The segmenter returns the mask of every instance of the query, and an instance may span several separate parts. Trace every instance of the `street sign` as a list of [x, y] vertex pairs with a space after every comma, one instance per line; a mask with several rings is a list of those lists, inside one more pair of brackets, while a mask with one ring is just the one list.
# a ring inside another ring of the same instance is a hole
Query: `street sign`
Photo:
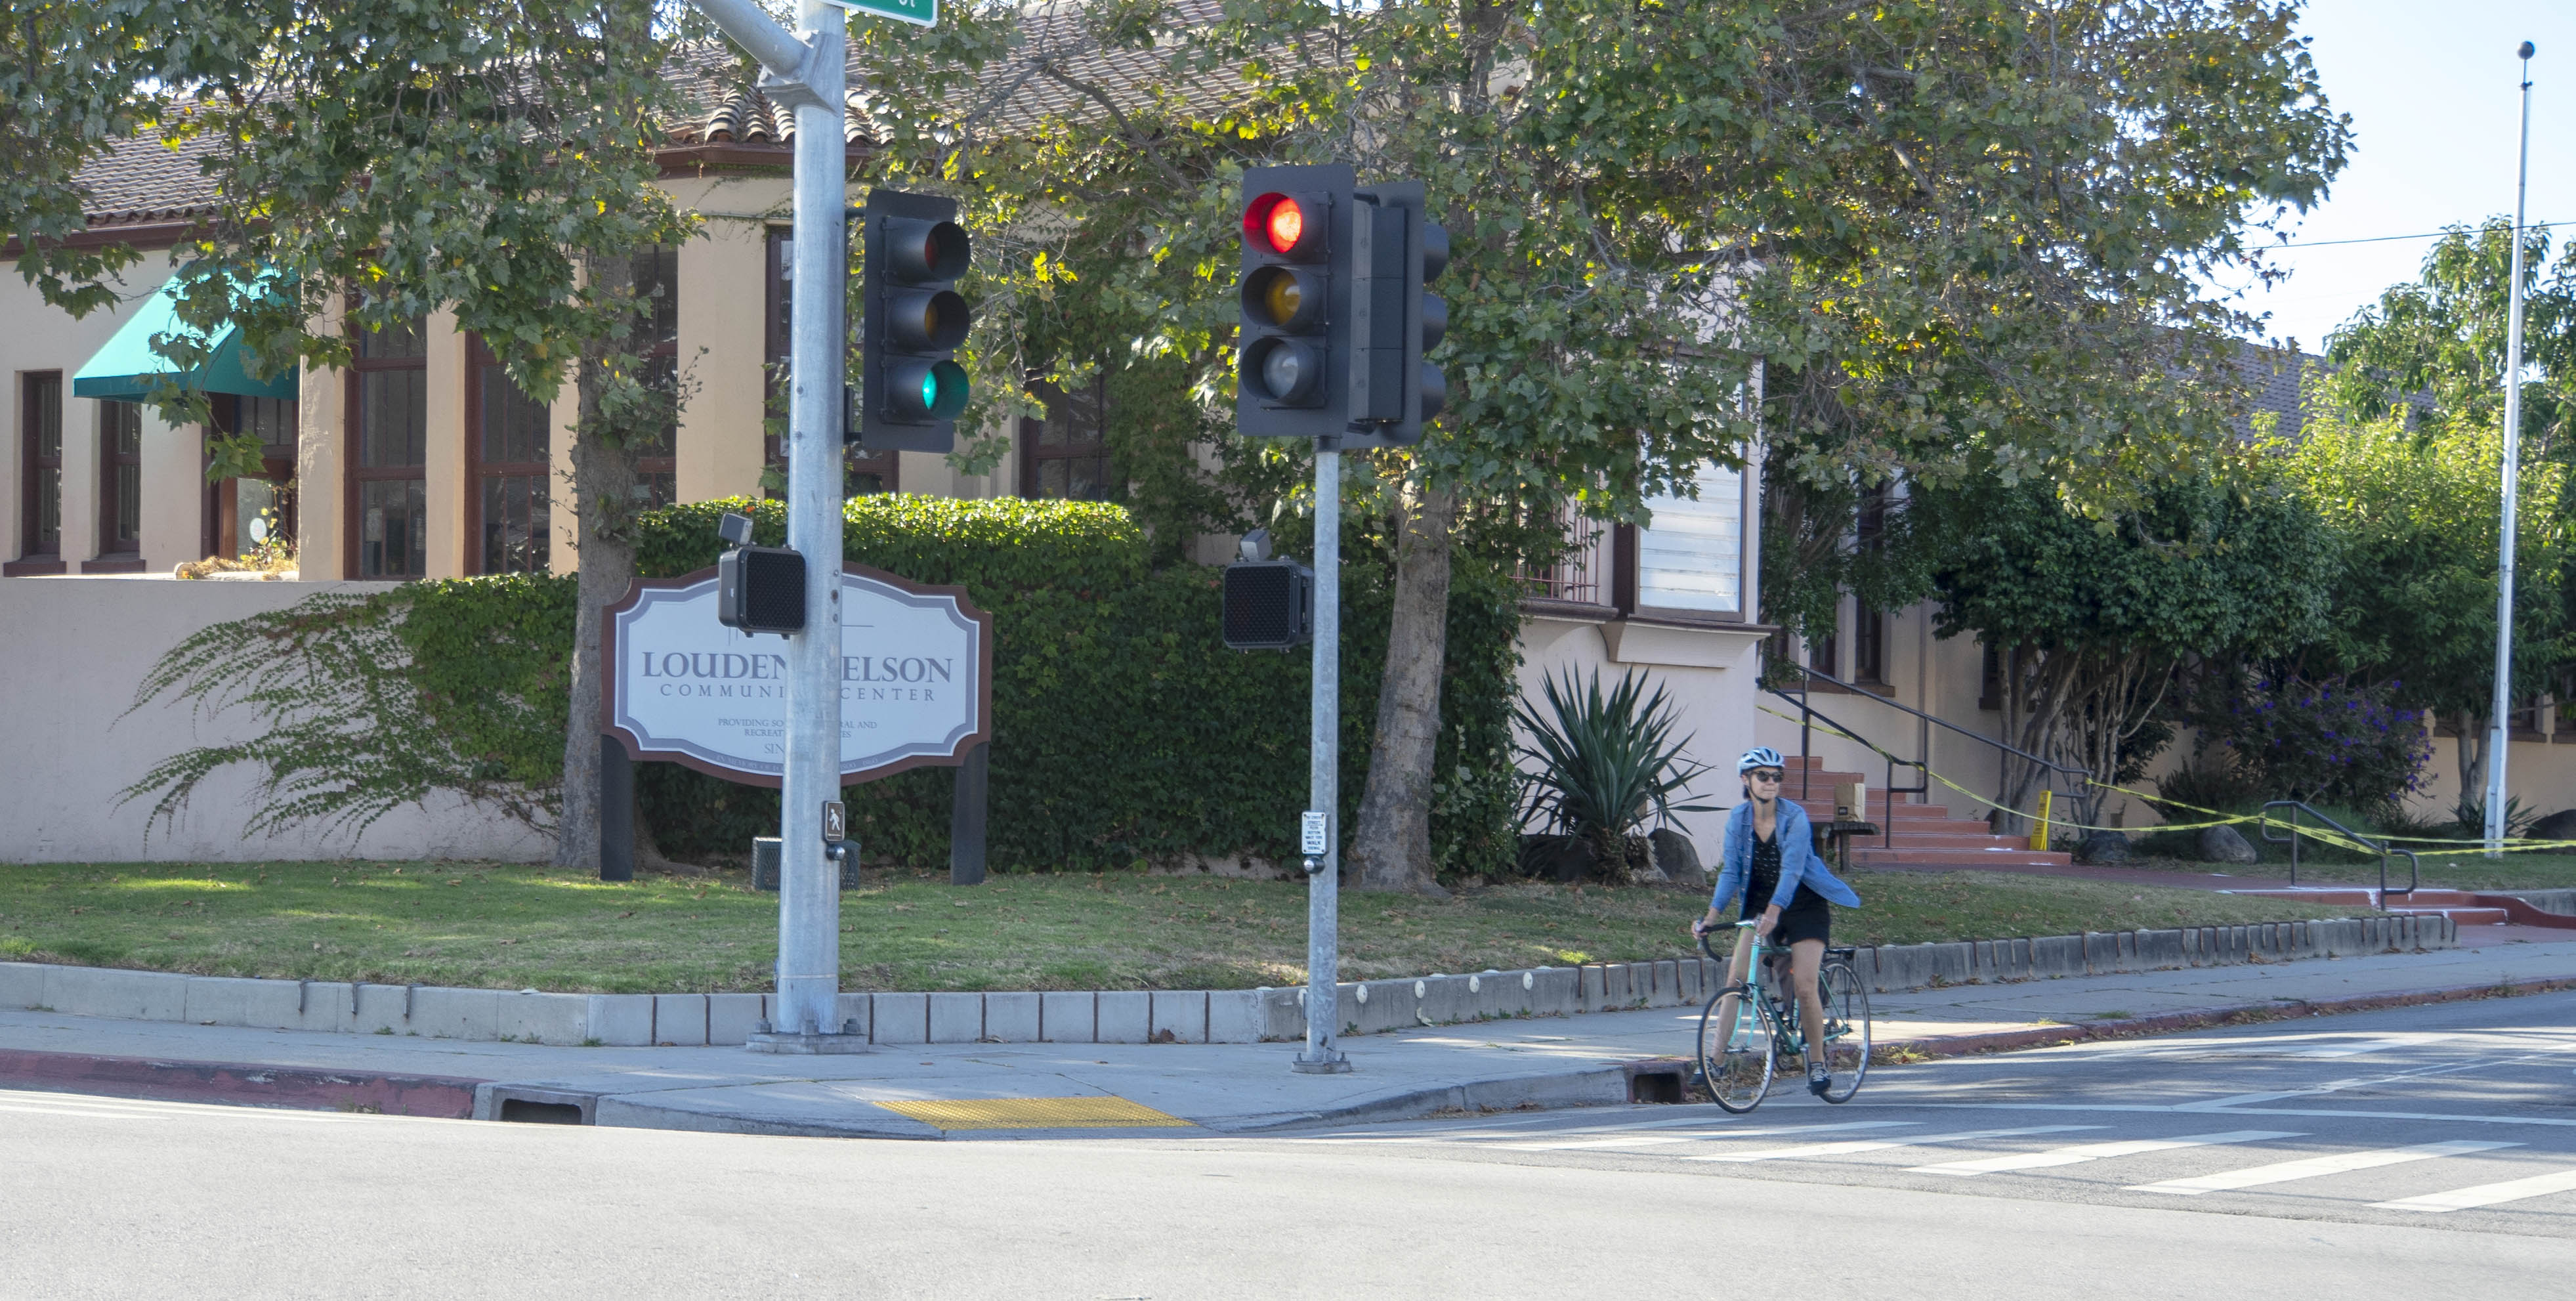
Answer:
[[907, 23], [926, 27], [935, 25], [938, 9], [937, 0], [825, 0], [825, 2], [855, 13], [863, 13], [890, 18]]
[[[718, 578], [712, 568], [680, 579], [642, 580], [611, 610], [603, 630], [602, 731], [618, 737], [635, 759], [672, 761], [733, 781], [777, 787], [784, 776], [788, 703], [787, 662], [776, 644], [717, 622]], [[992, 619], [956, 588], [921, 585], [864, 566], [847, 564], [841, 577], [841, 781], [866, 781], [921, 765], [954, 765], [991, 736]]]
[[1326, 813], [1309, 809], [1301, 814], [1301, 855], [1308, 857], [1320, 857], [1329, 852], [1330, 847]]

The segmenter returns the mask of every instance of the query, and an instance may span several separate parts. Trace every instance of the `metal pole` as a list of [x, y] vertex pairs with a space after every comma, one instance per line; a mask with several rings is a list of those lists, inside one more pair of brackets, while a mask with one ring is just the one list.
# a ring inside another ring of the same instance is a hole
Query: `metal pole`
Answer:
[[1306, 1047], [1291, 1067], [1299, 1073], [1341, 1073], [1352, 1069], [1348, 1060], [1335, 1046], [1338, 1030], [1338, 711], [1340, 454], [1319, 441], [1316, 457], [1315, 574], [1312, 662], [1309, 808], [1325, 815], [1326, 839], [1320, 869], [1309, 876], [1309, 976], [1306, 993]]
[[798, 0], [800, 33], [785, 32], [751, 0], [693, 0], [698, 7], [765, 66], [761, 89], [794, 113], [793, 256], [787, 541], [806, 561], [806, 630], [785, 638], [789, 703], [783, 780], [779, 951], [772, 1022], [751, 1046], [772, 1051], [852, 1051], [864, 1041], [832, 1038], [844, 1029], [837, 1015], [839, 870], [824, 854], [823, 805], [840, 797], [841, 677], [842, 446], [847, 242], [845, 15], [822, 0]]
[[2503, 375], [2504, 393], [2497, 651], [2488, 749], [2489, 769], [2485, 808], [2485, 854], [2490, 858], [2499, 856], [2505, 834], [2508, 796], [2507, 765], [2510, 723], [2514, 581], [2518, 480], [2520, 400], [2524, 306], [2524, 255], [2522, 235], [2526, 214], [2530, 97], [2529, 61], [2537, 50], [2526, 40], [2518, 52], [2523, 64], [2521, 118], [2515, 215], [2511, 235], [2508, 348]]

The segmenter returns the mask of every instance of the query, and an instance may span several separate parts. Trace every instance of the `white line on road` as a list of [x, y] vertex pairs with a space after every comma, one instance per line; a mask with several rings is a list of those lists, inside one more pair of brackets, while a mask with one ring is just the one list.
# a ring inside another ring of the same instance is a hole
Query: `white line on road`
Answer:
[[2567, 1191], [2576, 1190], [2576, 1169], [2515, 1180], [2469, 1187], [2411, 1198], [2371, 1204], [2377, 1208], [2432, 1212], [2442, 1212], [2486, 1206]]
[[2090, 1125], [2052, 1125], [2018, 1128], [1977, 1130], [1876, 1140], [1850, 1140], [1772, 1149], [1758, 1152], [1687, 1157], [1682, 1159], [1709, 1162], [1744, 1162], [1839, 1155], [1929, 1144], [1972, 1141], [1986, 1138], [2092, 1130], [2103, 1127]]
[[2517, 1146], [2522, 1144], [2503, 1141], [2449, 1141], [2314, 1157], [2253, 1167], [2222, 1173], [2133, 1186], [2127, 1190], [2191, 1195], [2240, 1189], [2326, 1175]]
[[[2265, 1107], [2255, 1111], [2235, 1113], [2251, 1117], [2348, 1118], [2382, 1121], [2405, 1120], [2571, 1127], [2576, 1127], [2576, 1118], [2454, 1113], [2427, 1113], [2350, 1109]], [[1924, 1101], [1901, 1104], [1928, 1109], [2011, 1110], [2119, 1114], [2173, 1114], [2191, 1109], [2179, 1106], [2148, 1104], [2001, 1102], [1962, 1103]]]
[[2078, 1145], [2038, 1152], [1911, 1168], [1911, 1172], [1966, 1176], [2064, 1166], [2117, 1157], [2182, 1148], [2303, 1137], [2300, 1133], [2250, 1130], [2184, 1136], [2168, 1139], [2121, 1141]]
[[1787, 1127], [1756, 1131], [1712, 1130], [1607, 1136], [1568, 1142], [1521, 1142], [1490, 1145], [1504, 1150], [1535, 1151], [1645, 1146], [1694, 1141], [1742, 1139], [1801, 1133], [1882, 1129], [1913, 1126], [1919, 1122], [1866, 1121]]
[[170, 1118], [168, 1114], [144, 1111], [87, 1109], [51, 1104], [22, 1104], [0, 1103], [0, 1112], [45, 1115], [116, 1119], [149, 1119], [156, 1120]]

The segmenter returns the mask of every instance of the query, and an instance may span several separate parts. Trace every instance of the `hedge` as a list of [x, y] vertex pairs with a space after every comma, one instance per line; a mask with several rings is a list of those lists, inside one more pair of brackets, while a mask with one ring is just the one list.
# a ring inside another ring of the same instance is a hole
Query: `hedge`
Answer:
[[[1228, 652], [1220, 642], [1218, 571], [1191, 565], [1154, 570], [1145, 534], [1122, 508], [1094, 503], [946, 499], [890, 494], [851, 499], [846, 508], [846, 557], [921, 582], [962, 585], [997, 625], [988, 860], [996, 870], [1088, 870], [1238, 855], [1285, 861], [1307, 788], [1307, 656]], [[250, 702], [270, 725], [254, 742], [183, 752], [128, 791], [172, 812], [205, 773], [231, 762], [254, 762], [288, 795], [273, 822], [319, 816], [360, 825], [433, 789], [461, 790], [541, 821], [557, 804], [574, 592], [570, 576], [512, 576], [412, 583], [367, 597], [319, 595], [288, 610], [207, 628], [168, 655], [143, 690]], [[1512, 585], [1499, 569], [1462, 556], [1453, 585], [1433, 821], [1434, 850], [1448, 875], [1501, 871], [1514, 852], [1509, 726], [1517, 621]], [[650, 763], [637, 769], [638, 804], [660, 850], [679, 859], [739, 854], [778, 825], [777, 792]], [[1345, 824], [1354, 817], [1363, 786], [1390, 605], [1391, 556], [1360, 522], [1345, 537], [1342, 784]], [[946, 862], [952, 769], [926, 767], [851, 790], [863, 861], [931, 866]], [[756, 542], [783, 542], [783, 507], [739, 499], [668, 507], [639, 517], [638, 572], [647, 577], [683, 575], [714, 564], [717, 516], [730, 508], [754, 515]]]

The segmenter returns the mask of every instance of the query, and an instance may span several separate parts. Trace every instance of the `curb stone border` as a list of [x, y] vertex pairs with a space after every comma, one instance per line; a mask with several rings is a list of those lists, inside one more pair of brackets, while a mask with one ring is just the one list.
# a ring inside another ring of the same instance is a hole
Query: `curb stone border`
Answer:
[[[0, 964], [0, 1005], [94, 1016], [258, 1028], [598, 1046], [737, 1045], [772, 1012], [768, 994], [581, 994], [227, 977], [12, 962]], [[2449, 948], [2456, 945], [2456, 925], [2445, 916], [2426, 914], [1860, 948], [1854, 962], [1872, 992]], [[1254, 1043], [1303, 1039], [1305, 989], [840, 994], [838, 1015], [876, 1043]], [[1698, 1005], [1716, 984], [1717, 964], [1693, 958], [1342, 983], [1335, 1014], [1344, 1035], [1359, 1035], [1501, 1019]]]

